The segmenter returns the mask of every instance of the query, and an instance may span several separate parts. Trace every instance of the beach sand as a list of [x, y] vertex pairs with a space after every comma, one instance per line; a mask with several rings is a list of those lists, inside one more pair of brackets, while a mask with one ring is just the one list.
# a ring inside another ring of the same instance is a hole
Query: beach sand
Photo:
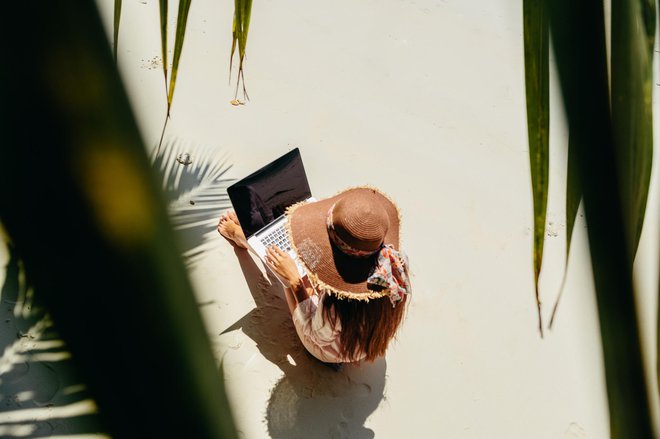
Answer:
[[[308, 356], [297, 338], [279, 284], [266, 274], [262, 263], [224, 242], [209, 221], [181, 237], [182, 250], [195, 254], [188, 266], [216, 358], [221, 363], [239, 434], [243, 438], [446, 438], [571, 439], [606, 438], [610, 434], [598, 324], [584, 219], [581, 210], [576, 225], [564, 294], [553, 330], [539, 337], [532, 268], [532, 211], [525, 113], [521, 2], [440, 0], [303, 2], [262, 0], [254, 3], [244, 72], [250, 100], [233, 107], [234, 83], [228, 84], [233, 2], [201, 0], [192, 3], [172, 111], [165, 138], [190, 154], [194, 164], [201, 159], [232, 165], [223, 178], [241, 178], [294, 147], [300, 147], [313, 194], [320, 199], [350, 186], [374, 184], [395, 199], [402, 212], [402, 245], [410, 259], [414, 292], [405, 323], [385, 358], [359, 367], [347, 366], [337, 373]], [[124, 2], [119, 43], [119, 66], [147, 146], [154, 149], [160, 137], [166, 107], [160, 50], [157, 0]], [[540, 293], [546, 325], [563, 277], [566, 232], [564, 214], [566, 128], [554, 71], [552, 75], [551, 179], [546, 246]], [[640, 313], [652, 389], [656, 389], [653, 361], [658, 270], [659, 178], [656, 166], [636, 268]], [[111, 36], [113, 1], [98, 0], [104, 22]]]

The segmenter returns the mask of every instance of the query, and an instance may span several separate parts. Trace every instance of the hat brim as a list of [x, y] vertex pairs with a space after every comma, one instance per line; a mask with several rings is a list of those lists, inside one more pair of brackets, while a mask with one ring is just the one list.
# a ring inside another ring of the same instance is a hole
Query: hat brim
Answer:
[[319, 288], [342, 298], [366, 300], [385, 296], [389, 292], [368, 288], [367, 281], [376, 263], [377, 253], [367, 258], [358, 258], [347, 255], [333, 245], [327, 231], [326, 221], [329, 210], [339, 199], [354, 191], [370, 191], [380, 198], [389, 218], [389, 227], [384, 239], [384, 244], [389, 244], [399, 251], [400, 216], [398, 208], [391, 199], [377, 189], [368, 187], [359, 187], [345, 190], [334, 196], [320, 201], [291, 206], [287, 212], [289, 237], [292, 244], [313, 282]]

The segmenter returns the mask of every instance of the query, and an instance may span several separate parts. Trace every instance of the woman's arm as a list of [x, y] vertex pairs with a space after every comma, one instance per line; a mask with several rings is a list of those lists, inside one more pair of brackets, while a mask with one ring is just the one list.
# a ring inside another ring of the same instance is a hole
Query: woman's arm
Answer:
[[288, 254], [284, 252], [276, 246], [272, 246], [267, 249], [266, 258], [266, 262], [276, 275], [282, 278], [288, 286], [285, 290], [285, 294], [291, 314], [295, 309], [297, 304], [309, 298], [313, 293], [313, 289], [306, 276], [302, 279], [300, 276], [294, 260]]

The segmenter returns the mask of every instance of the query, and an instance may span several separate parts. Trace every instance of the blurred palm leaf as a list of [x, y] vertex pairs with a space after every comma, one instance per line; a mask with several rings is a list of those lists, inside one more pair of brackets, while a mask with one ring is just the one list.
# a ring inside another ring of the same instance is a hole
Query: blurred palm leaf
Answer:
[[[599, 2], [575, 2], [571, 0], [554, 0], [548, 2], [553, 41], [565, 108], [575, 151], [588, 225], [588, 232], [602, 342], [610, 420], [611, 438], [653, 438], [644, 371], [642, 362], [632, 280], [632, 258], [628, 250], [628, 242], [617, 169], [617, 157], [610, 113], [608, 78], [603, 3]], [[612, 17], [617, 17], [613, 8]]]
[[[628, 250], [633, 261], [637, 251], [643, 225], [650, 182], [653, 153], [653, 120], [652, 111], [653, 71], [652, 64], [656, 17], [655, 2], [651, 0], [641, 0], [628, 2], [612, 0], [612, 114], [614, 125], [614, 137], [618, 155], [622, 200], [625, 214], [624, 218], [626, 226]], [[660, 347], [660, 319], [657, 323], [659, 335], [656, 340], [656, 346]], [[656, 374], [660, 377], [660, 368], [656, 367]]]
[[652, 61], [656, 30], [656, 4], [654, 0], [638, 0], [640, 5], [646, 40], [647, 49]]
[[[187, 263], [191, 265], [199, 261], [203, 254], [216, 248], [221, 242], [216, 231], [219, 214], [232, 206], [227, 193], [227, 187], [235, 180], [225, 177], [231, 167], [226, 156], [219, 156], [214, 148], [188, 145], [176, 140], [165, 143], [161, 153], [152, 157], [153, 166], [162, 177], [162, 187], [165, 194], [170, 218], [180, 237]], [[178, 161], [185, 155], [189, 156], [191, 163], [186, 166]]]
[[[45, 2], [38, 9], [28, 2], [12, 2], [7, 5], [12, 20], [0, 28], [0, 47], [16, 64], [10, 69], [0, 69], [0, 95], [10, 111], [0, 121], [3, 137], [0, 179], [0, 216], [24, 263], [27, 271], [67, 343], [98, 405], [103, 424], [115, 437], [194, 437], [199, 438], [236, 437], [220, 370], [217, 366], [190, 282], [177, 250], [160, 189], [155, 179], [94, 2]], [[58, 233], [34, 233], [43, 226], [43, 212], [59, 212], [49, 218], [49, 226]], [[17, 41], [13, 37], [28, 20], [35, 26], [28, 36]], [[42, 125], [37, 131], [30, 125], [35, 117]]]
[[534, 213], [534, 246], [533, 257], [536, 300], [540, 333], [543, 337], [543, 329], [539, 288], [539, 277], [542, 265], [548, 190], [549, 148], [548, 144], [549, 132], [549, 82], [548, 21], [545, 2], [533, 0], [523, 0], [524, 45], [525, 63], [525, 74], [529, 151], [532, 185]]
[[118, 40], [120, 20], [122, 4], [122, 0], [115, 0], [114, 7], [114, 20], [113, 43], [113, 53], [116, 64], [117, 61], [117, 56]]
[[247, 41], [251, 14], [252, 0], [235, 0], [235, 9], [232, 30], [232, 45], [230, 59], [230, 81], [231, 79], [231, 73], [235, 51], [238, 47], [239, 66], [237, 76], [237, 81], [236, 86], [235, 97], [237, 99], [239, 87], [242, 81], [242, 89], [244, 98], [250, 100], [246, 90], [243, 67], [246, 51]]
[[653, 153], [652, 88], [652, 65], [655, 28], [655, 4], [646, 0], [630, 1], [612, 0], [611, 104], [615, 144], [617, 149], [622, 199], [628, 237], [628, 245], [630, 254], [633, 259], [638, 246], [643, 224], [650, 182]]
[[[611, 89], [613, 127], [617, 149], [617, 160], [627, 232], [628, 250], [634, 259], [640, 239], [649, 191], [653, 153], [652, 100], [652, 64], [655, 29], [655, 3], [650, 0], [640, 0], [636, 2], [612, 1], [612, 55], [611, 66], [612, 76]], [[566, 214], [567, 234], [566, 259], [569, 255], [573, 227], [581, 194], [575, 178], [573, 147], [569, 146]], [[552, 326], [563, 290], [563, 283], [554, 307], [550, 322]]]

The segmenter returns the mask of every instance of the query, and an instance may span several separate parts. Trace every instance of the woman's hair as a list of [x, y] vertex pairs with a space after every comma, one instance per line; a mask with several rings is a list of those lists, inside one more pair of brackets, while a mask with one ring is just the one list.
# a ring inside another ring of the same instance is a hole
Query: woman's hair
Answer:
[[341, 325], [340, 342], [343, 357], [354, 360], [360, 357], [364, 351], [367, 361], [372, 361], [384, 354], [390, 341], [394, 336], [403, 319], [405, 311], [406, 297], [394, 307], [388, 297], [383, 297], [367, 301], [340, 299], [332, 294], [326, 294], [323, 299], [323, 319], [335, 326], [338, 319]]

